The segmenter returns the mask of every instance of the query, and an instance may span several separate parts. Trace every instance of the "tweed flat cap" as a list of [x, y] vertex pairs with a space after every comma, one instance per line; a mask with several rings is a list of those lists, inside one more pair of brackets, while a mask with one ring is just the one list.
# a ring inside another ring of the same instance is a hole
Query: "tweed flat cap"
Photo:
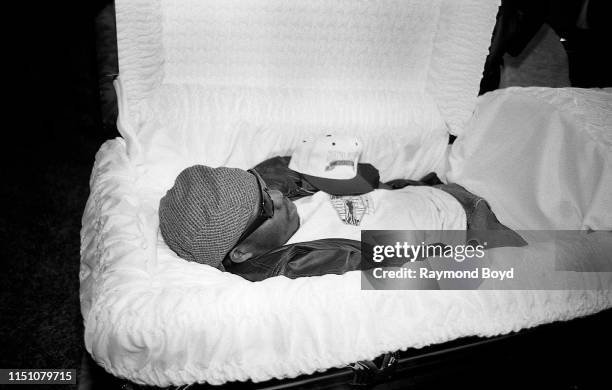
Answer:
[[167, 245], [183, 259], [209, 265], [223, 270], [222, 261], [227, 253], [232, 249], [245, 229], [258, 201], [259, 195], [257, 180], [253, 175], [241, 169], [222, 167], [216, 168], [200, 165], [195, 165], [184, 170], [179, 174], [173, 186], [160, 201], [159, 216], [161, 233]]

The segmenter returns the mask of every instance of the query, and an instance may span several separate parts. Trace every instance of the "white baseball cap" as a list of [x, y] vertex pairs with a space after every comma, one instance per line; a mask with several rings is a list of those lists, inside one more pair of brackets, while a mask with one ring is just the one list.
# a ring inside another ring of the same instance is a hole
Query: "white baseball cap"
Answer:
[[356, 195], [370, 192], [377, 186], [379, 177], [377, 170], [370, 165], [358, 165], [362, 149], [362, 142], [357, 138], [352, 136], [327, 134], [302, 140], [294, 151], [289, 164], [289, 168], [300, 173], [313, 185], [321, 190], [334, 195]]

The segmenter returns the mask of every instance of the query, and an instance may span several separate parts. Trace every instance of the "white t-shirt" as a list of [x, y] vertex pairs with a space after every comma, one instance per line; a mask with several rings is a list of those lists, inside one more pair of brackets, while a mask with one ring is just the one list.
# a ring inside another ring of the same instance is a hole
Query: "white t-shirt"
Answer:
[[320, 191], [309, 197], [298, 199], [295, 203], [300, 220], [300, 227], [287, 244], [327, 238], [343, 238], [355, 240], [361, 240], [361, 230], [466, 230], [466, 216], [463, 207], [453, 196], [441, 190], [431, 187], [417, 186], [394, 190], [375, 190], [365, 195], [349, 197], [335, 197]]

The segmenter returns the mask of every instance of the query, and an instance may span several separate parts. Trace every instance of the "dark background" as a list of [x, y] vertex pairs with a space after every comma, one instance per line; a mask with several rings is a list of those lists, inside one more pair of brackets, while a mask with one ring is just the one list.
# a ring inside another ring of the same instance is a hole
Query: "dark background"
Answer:
[[[100, 42], [96, 21], [101, 10], [112, 2], [100, 1], [21, 2], [16, 9], [5, 9], [4, 19], [10, 31], [5, 35], [5, 62], [11, 67], [5, 74], [5, 97], [8, 101], [4, 118], [4, 133], [1, 172], [0, 257], [2, 264], [0, 275], [0, 368], [79, 368], [83, 354], [82, 327], [78, 293], [79, 254], [81, 217], [89, 191], [88, 182], [95, 154], [104, 140], [119, 136], [113, 124], [114, 109], [106, 103], [103, 112], [99, 86], [101, 81], [107, 91], [112, 74], [108, 65], [97, 61], [96, 39]], [[500, 51], [519, 47], [526, 38], [516, 32], [524, 32], [545, 20], [568, 38], [571, 79], [575, 86], [610, 86], [610, 80], [605, 67], [604, 27], [610, 15], [604, 1], [594, 2], [598, 8], [591, 14], [595, 29], [578, 31], [573, 25], [577, 8], [575, 1], [543, 2], [508, 2], [521, 15], [510, 31], [516, 35], [501, 40], [506, 46]], [[538, 9], [529, 9], [528, 3], [539, 3]]]
[[0, 368], [79, 368], [83, 351], [82, 340], [83, 329], [79, 303], [79, 256], [81, 217], [89, 191], [88, 181], [96, 152], [104, 140], [117, 136], [116, 129], [102, 124], [100, 107], [94, 18], [109, 1], [90, 1], [19, 2], [3, 9], [3, 24], [10, 30], [4, 37], [4, 60], [10, 69], [4, 75], [4, 96], [9, 98], [4, 107], [0, 199], [2, 206], [0, 217], [0, 258], [2, 262], [0, 277]]

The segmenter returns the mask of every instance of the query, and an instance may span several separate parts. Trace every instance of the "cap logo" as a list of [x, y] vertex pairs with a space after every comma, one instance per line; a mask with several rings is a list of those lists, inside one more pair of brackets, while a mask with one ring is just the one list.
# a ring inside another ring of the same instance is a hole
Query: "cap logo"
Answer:
[[350, 160], [336, 160], [328, 163], [329, 164], [325, 167], [325, 171], [329, 171], [334, 169], [335, 167], [340, 166], [354, 166], [354, 161]]
[[357, 157], [355, 152], [351, 152], [335, 150], [331, 150], [327, 152], [327, 156], [326, 160], [328, 162], [325, 168], [325, 171], [329, 171], [334, 169], [338, 166], [349, 166], [353, 167], [355, 158]]

